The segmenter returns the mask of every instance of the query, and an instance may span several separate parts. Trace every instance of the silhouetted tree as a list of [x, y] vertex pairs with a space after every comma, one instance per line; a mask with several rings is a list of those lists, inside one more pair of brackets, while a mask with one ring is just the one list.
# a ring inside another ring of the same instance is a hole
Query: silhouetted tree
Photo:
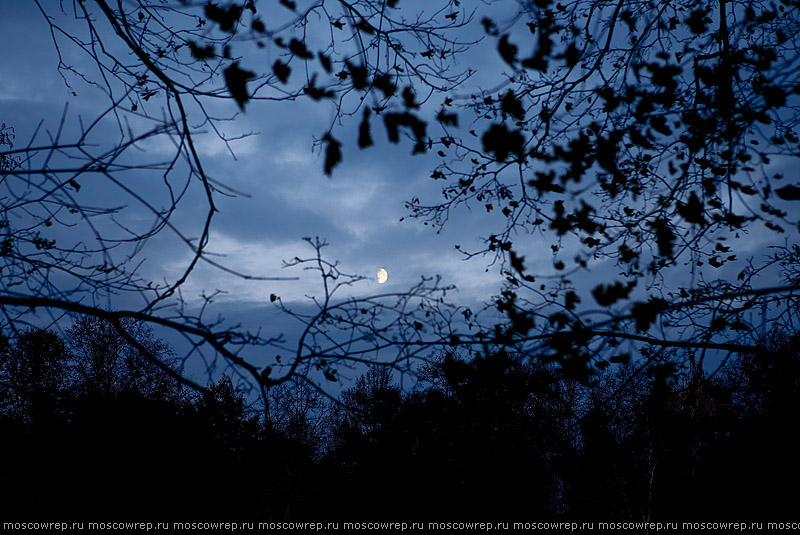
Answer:
[[[476, 118], [468, 133], [448, 127], [448, 135], [433, 141], [445, 158], [431, 178], [443, 181], [443, 200], [413, 199], [408, 205], [414, 216], [439, 227], [461, 207], [476, 206], [498, 215], [493, 226], [485, 226], [484, 247], [462, 251], [468, 257], [487, 255], [502, 262], [507, 285], [497, 300], [497, 308], [508, 317], [503, 331], [487, 335], [533, 354], [547, 354], [572, 373], [589, 373], [625, 352], [636, 355], [641, 348], [696, 348], [699, 353], [756, 351], [749, 332], [764, 318], [768, 323], [783, 315], [797, 319], [798, 264], [796, 203], [800, 198], [800, 188], [787, 170], [796, 161], [800, 140], [796, 131], [800, 98], [796, 77], [800, 20], [797, 1], [739, 3], [726, 1], [632, 2], [553, 1], [519, 2], [515, 19], [485, 18], [481, 22], [488, 38], [496, 41], [503, 83], [473, 93], [468, 101], [447, 102], [447, 113]], [[550, 246], [552, 270], [540, 262], [542, 248]], [[749, 250], [744, 239], [757, 241], [764, 249]]]
[[784, 491], [800, 474], [800, 461], [793, 446], [799, 438], [796, 424], [792, 424], [800, 407], [800, 346], [797, 334], [781, 329], [773, 329], [759, 339], [759, 352], [740, 356], [726, 369], [722, 380], [729, 392], [732, 423], [723, 428], [717, 439], [715, 449], [705, 459], [704, 474], [707, 486], [715, 491], [715, 506], [719, 509], [738, 510], [752, 517], [761, 517], [784, 514], [791, 509], [791, 494]]
[[4, 414], [23, 423], [28, 427], [47, 422], [63, 412], [66, 400], [71, 394], [68, 379], [68, 366], [71, 355], [65, 343], [54, 332], [47, 330], [31, 330], [22, 334], [10, 348], [4, 339], [0, 357], [0, 387], [4, 403], [3, 410]]
[[113, 397], [123, 392], [131, 391], [153, 399], [175, 399], [179, 392], [180, 385], [175, 378], [179, 371], [174, 358], [174, 351], [162, 340], [158, 338], [150, 327], [137, 320], [126, 318], [120, 321], [120, 326], [165, 367], [172, 373], [169, 373], [160, 367], [143, 352], [125, 339], [111, 323], [98, 317], [86, 316], [80, 318], [66, 331], [73, 350], [71, 370], [86, 396]]
[[[736, 355], [713, 375], [685, 366], [682, 355], [658, 352], [648, 356], [650, 362], [610, 367], [589, 384], [563, 378], [556, 367], [503, 352], [472, 356], [450, 351], [429, 363], [426, 377], [435, 378], [406, 393], [396, 384], [390, 367], [368, 368], [340, 398], [347, 406], [337, 408], [287, 382], [272, 396], [271, 415], [286, 415], [263, 421], [227, 375], [208, 387], [205, 396], [155, 399], [143, 382], [103, 399], [83, 397], [66, 404], [64, 391], [87, 392], [79, 379], [69, 384], [64, 365], [56, 377], [29, 374], [25, 388], [15, 388], [0, 420], [2, 432], [0, 475], [6, 483], [0, 491], [4, 519], [33, 514], [42, 508], [53, 516], [92, 512], [111, 519], [140, 509], [168, 519], [181, 512], [199, 519], [244, 517], [268, 520], [301, 520], [323, 515], [330, 518], [379, 518], [406, 513], [416, 519], [439, 519], [452, 515], [502, 519], [535, 512], [537, 518], [633, 521], [702, 520], [725, 514], [754, 521], [790, 510], [792, 497], [784, 489], [800, 474], [795, 445], [794, 415], [799, 405], [800, 355], [796, 337], [776, 330], [758, 342], [759, 353]], [[3, 384], [7, 393], [9, 362], [69, 362], [65, 344], [52, 332], [32, 330], [4, 351]], [[308, 421], [321, 426], [321, 434], [307, 432]], [[171, 484], [160, 484], [168, 473]]]
[[243, 395], [235, 389], [230, 377], [225, 375], [216, 383], [209, 386], [207, 394], [200, 396], [195, 406], [195, 410], [201, 419], [209, 424], [208, 432], [211, 437], [225, 445], [228, 450], [235, 451], [239, 448], [239, 444], [256, 434], [258, 416], [247, 409]]
[[[787, 426], [798, 406], [798, 400], [788, 396], [766, 410], [751, 410], [761, 403], [763, 392], [792, 392], [783, 385], [797, 384], [796, 364], [798, 355], [793, 338], [776, 331], [770, 340], [758, 340], [758, 353], [737, 355], [715, 376], [682, 366], [683, 359], [677, 355], [657, 357], [645, 374], [637, 373], [633, 364], [605, 373], [591, 391], [592, 407], [581, 423], [581, 446], [566, 476], [568, 515], [581, 518], [607, 518], [622, 521], [664, 520], [678, 517], [699, 520], [721, 515], [739, 514], [742, 519], [760, 520], [790, 508], [784, 485], [798, 474], [798, 462], [789, 445], [795, 440], [793, 426]], [[777, 360], [784, 366], [780, 374], [742, 372], [746, 370], [771, 370]]]
[[[65, 343], [52, 331], [31, 331], [18, 338], [13, 346], [4, 345], [0, 378], [3, 403], [0, 421], [2, 463], [0, 467], [0, 515], [9, 520], [32, 516], [41, 519], [90, 514], [102, 521], [144, 512], [167, 521], [186, 514], [196, 519], [244, 518], [280, 519], [310, 510], [306, 504], [315, 498], [311, 445], [296, 436], [266, 428], [227, 375], [208, 387], [206, 396], [177, 396], [173, 388], [165, 393], [152, 387], [162, 381], [175, 383], [172, 377], [158, 370], [149, 370], [146, 381], [126, 381], [128, 367], [122, 366], [109, 372], [111, 389], [99, 391], [96, 374], [69, 374], [74, 363]], [[111, 333], [83, 318], [70, 333], [71, 343], [86, 350]], [[131, 357], [131, 348], [108, 338], [101, 361], [120, 364]], [[170, 349], [148, 331], [139, 339], [152, 347], [159, 345], [166, 353]]]
[[332, 427], [340, 413], [340, 407], [306, 381], [290, 381], [271, 387], [268, 392], [268, 406], [266, 414], [267, 427], [296, 442], [311, 449], [316, 456], [323, 453], [330, 447]]
[[397, 510], [412, 511], [415, 518], [441, 519], [454, 514], [499, 519], [523, 511], [543, 517], [557, 515], [561, 499], [557, 474], [562, 457], [569, 448], [567, 437], [562, 435], [553, 413], [537, 409], [531, 398], [542, 395], [551, 380], [542, 370], [527, 369], [502, 353], [466, 361], [448, 354], [440, 363], [447, 385], [444, 389], [436, 386], [404, 395], [393, 381], [389, 370], [373, 369], [361, 376], [354, 387], [343, 393], [342, 399], [352, 409], [344, 417], [337, 431], [338, 440], [323, 462], [323, 466], [333, 466], [331, 476], [339, 487], [347, 489], [345, 501], [336, 502], [334, 510], [353, 513], [355, 507], [364, 508], [372, 517], [383, 517]]

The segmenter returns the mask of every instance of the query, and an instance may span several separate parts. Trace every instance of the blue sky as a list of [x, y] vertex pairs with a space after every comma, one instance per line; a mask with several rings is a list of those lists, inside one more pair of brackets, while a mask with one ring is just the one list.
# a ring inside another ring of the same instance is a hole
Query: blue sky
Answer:
[[[207, 99], [207, 115], [224, 119], [217, 123], [221, 136], [233, 140], [227, 144], [194, 114], [198, 126], [197, 147], [208, 175], [239, 193], [216, 196], [217, 208], [207, 249], [209, 257], [235, 271], [259, 277], [293, 278], [297, 280], [247, 280], [201, 262], [180, 290], [186, 309], [196, 311], [205, 295], [216, 294], [204, 317], [226, 317], [228, 324], [240, 323], [269, 337], [284, 333], [286, 348], [295, 344], [300, 332], [291, 319], [278, 315], [269, 295], [278, 294], [287, 306], [309, 311], [309, 297], [322, 295], [320, 280], [313, 272], [283, 268], [283, 262], [313, 253], [302, 238], [318, 236], [328, 241], [327, 259], [338, 262], [342, 272], [363, 275], [366, 279], [339, 295], [363, 297], [382, 292], [403, 292], [425, 276], [442, 275], [442, 283], [458, 288], [447, 296], [453, 303], [479, 310], [501, 287], [500, 265], [484, 255], [467, 260], [458, 250], [482, 249], [481, 238], [502, 227], [503, 219], [496, 211], [488, 215], [481, 205], [456, 209], [443, 229], [436, 229], [410, 217], [404, 203], [417, 196], [424, 203], [440, 202], [442, 185], [429, 177], [439, 160], [435, 152], [411, 156], [412, 141], [389, 144], [382, 123], [373, 121], [374, 146], [362, 151], [356, 147], [360, 114], [337, 121], [332, 106], [301, 98], [291, 101], [253, 100], [240, 112], [231, 100]], [[0, 121], [15, 128], [17, 147], [46, 143], [66, 113], [64, 139], [70, 139], [108, 105], [108, 96], [72, 73], [58, 73], [58, 57], [46, 22], [34, 3], [16, 2], [8, 6], [0, 23], [0, 38], [7, 53], [0, 55]], [[108, 236], [124, 237], [126, 228], [142, 232], [152, 227], [153, 218], [138, 200], [97, 175], [81, 177], [80, 201], [90, 205], [121, 207], [114, 218], [97, 218], [97, 223]], [[732, 281], [751, 258], [760, 263], [771, 252], [768, 246], [782, 243], [771, 232], [759, 227], [732, 237], [740, 261], [719, 271], [680, 264], [667, 274], [667, 285], [690, 284], [705, 277]], [[167, 228], [135, 252], [140, 276], [153, 281], [175, 281], [192, 257], [191, 249]], [[506, 67], [498, 58], [495, 39], [485, 39], [458, 58], [457, 68], [474, 70], [472, 77], [450, 95], [457, 100], [467, 98], [480, 87], [504, 88], [494, 83]], [[182, 182], [179, 161], [173, 187], [188, 187], [172, 220], [184, 237], [195, 240], [200, 234], [205, 206], [204, 194], [198, 183]], [[552, 236], [520, 235], [514, 247], [526, 257], [526, 267], [536, 275], [553, 275]], [[133, 170], [124, 175], [133, 189], [155, 207], [164, 207], [168, 192], [159, 171]], [[516, 2], [478, 4], [473, 19], [458, 35], [474, 39], [483, 35], [480, 19], [489, 14], [500, 24], [513, 21]], [[334, 135], [343, 143], [343, 161], [328, 178], [323, 172], [323, 155], [313, 144], [335, 124]], [[123, 162], [163, 162], [174, 150], [164, 138], [143, 142], [123, 156]], [[585, 292], [617, 275], [617, 267], [596, 261], [590, 271], [576, 273], [574, 283]], [[60, 36], [62, 61], [91, 78], [98, 74], [86, 55]], [[51, 231], [63, 243], [91, 242], [85, 222], [77, 219]], [[116, 122], [109, 116], [99, 123], [88, 142], [98, 152], [118, 135]], [[261, 52], [244, 52], [241, 66], [265, 69], [279, 56], [269, 48], [266, 63]], [[83, 27], [51, 2], [41, 2], [67, 31], [82, 32]], [[142, 306], [141, 297], [121, 294], [101, 303], [113, 308]], [[465, 136], [475, 125], [463, 110], [457, 134]], [[431, 120], [444, 96], [437, 94], [422, 113]], [[148, 113], [158, 115], [165, 104], [157, 97], [146, 104]], [[379, 286], [374, 275], [381, 266], [389, 272], [388, 284]], [[146, 128], [147, 122], [132, 115], [125, 118], [134, 129]], [[125, 244], [111, 252], [118, 260], [132, 251]], [[565, 239], [560, 255], [567, 259], [575, 248]], [[119, 43], [108, 37], [109, 49], [126, 56]], [[774, 272], [761, 276], [765, 286], [778, 280]], [[221, 76], [211, 80], [210, 87], [223, 88]], [[434, 121], [430, 121], [429, 136], [440, 135]], [[309, 43], [324, 37], [310, 28]], [[345, 101], [344, 110], [355, 110], [359, 102]], [[282, 8], [262, 16], [286, 16]], [[791, 229], [786, 240], [796, 242], [796, 229]], [[259, 360], [273, 358], [250, 353], [247, 357]], [[402, 9], [428, 6], [407, 2]], [[635, 290], [645, 296], [645, 280]], [[255, 96], [272, 96], [266, 88]]]
[[[289, 347], [299, 334], [292, 322], [275, 314], [275, 305], [269, 302], [270, 293], [280, 295], [287, 306], [307, 306], [308, 296], [321, 295], [320, 278], [302, 269], [282, 269], [283, 262], [314, 253], [302, 238], [318, 236], [328, 241], [327, 259], [339, 262], [341, 271], [365, 276], [365, 280], [342, 292], [342, 296], [404, 291], [425, 277], [441, 276], [443, 285], [454, 285], [458, 290], [447, 295], [452, 301], [478, 309], [501, 285], [497, 266], [487, 267], [487, 259], [466, 260], [454, 247], [478, 249], [480, 233], [494, 221], [482, 211], [457, 213], [445, 229], [435, 229], [409, 217], [404, 203], [415, 196], [433, 203], [440, 197], [440, 185], [429, 178], [439, 159], [433, 153], [410, 156], [412, 143], [388, 144], [383, 126], [376, 121], [373, 130], [374, 146], [362, 151], [357, 148], [358, 117], [347, 118], [334, 132], [343, 143], [344, 158], [330, 178], [323, 173], [323, 157], [312, 141], [328, 130], [335, 115], [329, 105], [302, 99], [291, 102], [252, 101], [242, 114], [231, 100], [209, 102], [209, 114], [234, 119], [219, 123], [222, 134], [229, 138], [245, 137], [225, 145], [214, 132], [197, 136], [197, 145], [208, 174], [241, 194], [217, 197], [219, 213], [215, 216], [207, 250], [215, 261], [242, 273], [262, 277], [284, 277], [298, 280], [249, 281], [201, 263], [180, 290], [187, 307], [200, 306], [200, 296], [220, 292], [205, 317], [221, 316], [266, 332], [283, 331]], [[57, 72], [59, 58], [42, 15], [33, 3], [23, 2], [8, 6], [0, 25], [0, 35], [6, 49], [16, 52], [0, 56], [0, 108], [3, 121], [15, 129], [17, 147], [46, 144], [65, 113], [66, 125], [62, 139], [71, 139], [107, 105], [107, 95], [71, 74]], [[148, 242], [135, 258], [142, 261], [138, 273], [154, 281], [175, 280], [191, 259], [192, 251], [167, 229]], [[81, 179], [80, 201], [105, 206], [125, 206], [114, 220], [137, 230], [148, 229], [153, 220], [144, 208], [113, 185], [91, 176]], [[188, 239], [199, 236], [204, 203], [202, 190], [191, 184], [172, 221]], [[137, 191], [158, 207], [165, 201], [159, 172], [135, 171], [128, 174]], [[62, 60], [90, 77], [97, 74], [88, 57], [60, 36]], [[130, 157], [156, 162], [168, 157], [173, 149], [162, 140], [142, 142]], [[115, 135], [116, 124], [108, 118], [99, 125], [90, 142], [99, 149]], [[494, 69], [494, 51], [490, 42], [488, 48], [475, 48], [468, 59], [471, 69], [483, 60]], [[57, 23], [81, 36], [83, 27], [45, 1]], [[85, 239], [85, 226], [59, 230], [59, 240], [79, 242]], [[137, 296], [121, 295], [105, 302], [110, 307], [141, 306]], [[103, 231], [115, 236], [124, 234], [108, 218], [98, 222]], [[379, 286], [375, 276], [381, 266], [389, 272], [389, 282]], [[147, 111], [158, 114], [158, 102]], [[468, 84], [459, 89], [466, 96]]]

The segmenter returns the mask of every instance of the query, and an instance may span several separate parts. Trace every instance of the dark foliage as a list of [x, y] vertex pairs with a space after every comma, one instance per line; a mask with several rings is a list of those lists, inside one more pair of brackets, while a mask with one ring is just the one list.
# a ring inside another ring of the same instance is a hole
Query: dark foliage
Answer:
[[[294, 440], [266, 430], [227, 377], [209, 386], [205, 397], [180, 391], [176, 380], [160, 370], [152, 373], [154, 379], [171, 383], [175, 389], [168, 393], [152, 390], [147, 382], [130, 383], [125, 389], [98, 390], [91, 376], [81, 373], [67, 374], [66, 369], [81, 370], [83, 357], [70, 354], [65, 343], [50, 331], [31, 331], [19, 339], [14, 347], [4, 349], [0, 381], [3, 406], [0, 423], [2, 433], [0, 475], [2, 482], [0, 514], [3, 518], [61, 519], [83, 517], [101, 520], [116, 520], [146, 513], [154, 519], [174, 519], [185, 516], [196, 519], [281, 518], [287, 510], [307, 501], [302, 475], [310, 470], [310, 458]], [[46, 377], [35, 371], [21, 378], [17, 370], [25, 364], [56, 360], [61, 366], [53, 366]], [[115, 384], [123, 384], [128, 377], [127, 367], [119, 366], [109, 373]], [[117, 360], [131, 359], [130, 348], [117, 347]], [[87, 337], [86, 330], [72, 329], [73, 343], [77, 332]]]
[[[588, 387], [562, 377], [547, 366], [520, 363], [519, 357], [502, 352], [466, 360], [449, 351], [419, 371], [424, 386], [406, 394], [395, 382], [390, 368], [371, 368], [341, 395], [347, 409], [330, 404], [303, 383], [278, 385], [265, 420], [250, 409], [227, 376], [208, 387], [206, 396], [154, 394], [143, 386], [101, 395], [63, 372], [75, 358], [55, 333], [40, 331], [27, 333], [12, 346], [4, 345], [2, 376], [2, 516], [12, 518], [92, 514], [93, 518], [111, 519], [144, 511], [156, 518], [294, 520], [318, 518], [436, 520], [453, 517], [504, 520], [533, 515], [539, 519], [643, 521], [698, 520], [734, 515], [739, 519], [760, 520], [792, 509], [792, 495], [784, 491], [800, 476], [800, 465], [794, 447], [798, 438], [794, 418], [800, 404], [800, 338], [777, 331], [761, 340], [757, 354], [737, 357], [713, 377], [681, 366], [674, 357], [653, 354], [647, 374], [627, 363], [606, 372]], [[17, 363], [50, 360], [63, 363], [45, 380], [33, 373], [23, 386], [15, 376]], [[47, 400], [49, 412], [21, 411], [28, 399]]]

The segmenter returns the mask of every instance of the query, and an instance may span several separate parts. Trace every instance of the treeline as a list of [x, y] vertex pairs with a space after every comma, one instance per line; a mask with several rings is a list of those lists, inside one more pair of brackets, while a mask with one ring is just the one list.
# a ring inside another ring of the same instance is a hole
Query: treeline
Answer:
[[502, 352], [466, 359], [449, 350], [419, 370], [419, 385], [411, 392], [402, 391], [388, 368], [371, 368], [333, 403], [304, 381], [272, 388], [268, 407], [250, 408], [227, 376], [210, 386], [207, 396], [180, 387], [169, 371], [181, 371], [169, 348], [146, 328], [133, 322], [125, 326], [141, 344], [167, 364], [168, 371], [153, 364], [99, 319], [81, 319], [62, 338], [50, 331], [29, 331], [0, 347], [1, 517], [10, 518], [74, 517], [292, 520], [313, 519], [571, 519], [627, 521], [724, 518], [780, 518], [794, 507], [793, 487], [799, 475], [797, 413], [800, 402], [800, 337], [776, 331], [761, 341], [759, 353], [732, 357], [712, 377], [702, 371], [690, 355], [647, 353], [637, 362], [613, 365], [588, 382], [565, 378], [551, 366]]

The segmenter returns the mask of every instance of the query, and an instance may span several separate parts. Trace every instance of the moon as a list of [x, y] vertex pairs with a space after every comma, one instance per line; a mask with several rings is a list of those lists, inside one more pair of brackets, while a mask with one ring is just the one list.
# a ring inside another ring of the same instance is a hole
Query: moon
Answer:
[[388, 273], [384, 268], [380, 268], [377, 272], [377, 279], [379, 284], [383, 284], [387, 282], [388, 278]]

